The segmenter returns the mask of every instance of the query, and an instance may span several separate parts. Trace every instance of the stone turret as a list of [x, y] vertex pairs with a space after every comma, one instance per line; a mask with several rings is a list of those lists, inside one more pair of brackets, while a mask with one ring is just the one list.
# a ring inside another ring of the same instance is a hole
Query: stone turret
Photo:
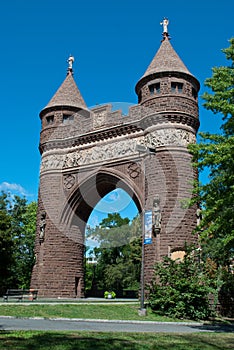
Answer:
[[198, 120], [198, 109], [197, 98], [200, 85], [198, 81], [189, 71], [173, 48], [170, 42], [169, 35], [164, 33], [161, 45], [155, 56], [145, 72], [136, 85], [136, 92], [138, 96], [138, 103], [143, 106], [149, 108], [154, 112], [160, 112], [161, 115], [170, 112], [176, 114], [180, 113], [180, 117], [186, 115], [194, 119], [193, 121], [195, 129], [197, 130], [199, 125]]
[[183, 203], [191, 198], [192, 192], [192, 182], [196, 178], [196, 174], [191, 165], [191, 156], [188, 150], [188, 144], [196, 142], [196, 134], [199, 126], [198, 109], [198, 93], [200, 85], [197, 79], [193, 76], [175, 51], [170, 42], [170, 37], [168, 31], [168, 19], [163, 20], [163, 38], [156, 54], [143, 75], [137, 83], [135, 88], [142, 116], [141, 125], [144, 130], [145, 144], [148, 148], [155, 150], [155, 156], [146, 156], [144, 161], [146, 186], [144, 206], [148, 210], [154, 210], [154, 203], [157, 202], [157, 210], [160, 214], [160, 224], [157, 218], [153, 218], [156, 226], [152, 243], [146, 247], [145, 262], [147, 272], [145, 276], [146, 281], [150, 282], [154, 262], [160, 260], [166, 255], [171, 256], [183, 256], [184, 245], [196, 241], [196, 237], [191, 233], [196, 226], [196, 207], [189, 208], [183, 207]]
[[[74, 59], [71, 55], [68, 60], [69, 64], [67, 71], [67, 74], [65, 79], [54, 95], [46, 106], [42, 110], [40, 113], [40, 117], [42, 122], [42, 127], [40, 143], [40, 148], [42, 152], [45, 143], [52, 140], [61, 138], [72, 136], [68, 134], [71, 133], [71, 127], [73, 130], [77, 129], [81, 130], [80, 126], [84, 123], [85, 118], [85, 124], [90, 123], [90, 114], [87, 107], [85, 102], [79, 90], [73, 77], [73, 71], [72, 64]], [[65, 127], [69, 125], [69, 129]]]

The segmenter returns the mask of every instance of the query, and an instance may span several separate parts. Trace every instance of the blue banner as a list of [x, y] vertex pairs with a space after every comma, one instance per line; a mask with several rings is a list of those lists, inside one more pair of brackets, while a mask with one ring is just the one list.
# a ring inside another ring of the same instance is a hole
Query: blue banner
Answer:
[[144, 244], [151, 244], [152, 242], [152, 212], [151, 210], [147, 210], [146, 212], [145, 210], [144, 221]]

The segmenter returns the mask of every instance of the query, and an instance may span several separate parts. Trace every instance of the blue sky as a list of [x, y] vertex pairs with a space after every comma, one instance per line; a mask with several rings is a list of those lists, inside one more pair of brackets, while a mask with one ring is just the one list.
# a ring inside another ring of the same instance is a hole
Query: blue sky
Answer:
[[[1, 50], [0, 61], [1, 77], [0, 81], [1, 103], [1, 131], [0, 144], [1, 156], [0, 189], [13, 191], [15, 193], [26, 195], [29, 200], [37, 199], [40, 157], [38, 149], [40, 128], [39, 112], [46, 105], [66, 76], [67, 58], [71, 54], [75, 57], [74, 70], [74, 78], [88, 106], [110, 102], [137, 103], [134, 87], [148, 66], [160, 45], [162, 29], [159, 22], [166, 16], [170, 21], [169, 30], [172, 45], [192, 74], [196, 76], [201, 84], [201, 95], [204, 91], [204, 80], [211, 75], [211, 67], [228, 64], [221, 49], [229, 46], [228, 40], [234, 35], [233, 17], [234, 9], [234, 0], [215, 1], [211, 0], [182, 1], [130, 0], [101, 0], [97, 1], [61, 0], [7, 0], [0, 3], [0, 34]], [[219, 127], [219, 121], [213, 114], [204, 110], [200, 102], [200, 114], [201, 126], [200, 130], [215, 132]]]

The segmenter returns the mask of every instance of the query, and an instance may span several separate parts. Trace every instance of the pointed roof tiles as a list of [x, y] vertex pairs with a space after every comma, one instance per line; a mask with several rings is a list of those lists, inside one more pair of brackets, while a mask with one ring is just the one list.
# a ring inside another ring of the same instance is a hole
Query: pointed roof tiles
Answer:
[[171, 72], [169, 71], [184, 73], [191, 75], [192, 75], [182, 61], [178, 55], [173, 48], [170, 42], [168, 37], [165, 37], [160, 47], [149, 66], [143, 76], [144, 77], [145, 77], [152, 74], [163, 72]]
[[87, 109], [86, 103], [85, 102], [74, 80], [71, 69], [70, 72], [68, 69], [68, 73], [65, 79], [52, 98], [43, 110], [44, 111], [49, 108], [66, 106], [71, 107], [79, 108], [83, 109]]
[[144, 74], [139, 80], [136, 85], [136, 92], [138, 92], [140, 87], [147, 77], [150, 79], [150, 76], [157, 74], [164, 73], [170, 73], [170, 72], [186, 74], [195, 79], [198, 85], [199, 84], [196, 78], [192, 75], [188, 69], [182, 61], [172, 46], [168, 35], [165, 35], [159, 48], [157, 52]]

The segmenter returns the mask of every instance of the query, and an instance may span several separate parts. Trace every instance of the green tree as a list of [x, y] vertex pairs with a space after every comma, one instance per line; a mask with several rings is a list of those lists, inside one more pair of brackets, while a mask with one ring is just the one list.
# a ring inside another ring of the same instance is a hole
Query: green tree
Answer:
[[26, 199], [19, 196], [14, 196], [13, 199], [10, 195], [3, 192], [0, 196], [0, 238], [1, 242], [0, 246], [1, 260], [1, 278], [3, 279], [1, 284], [5, 288], [29, 288], [31, 275], [34, 259], [34, 246], [36, 227], [36, 215], [37, 205], [35, 201], [28, 204]]
[[211, 78], [206, 79], [205, 84], [212, 92], [205, 92], [202, 97], [205, 100], [204, 107], [216, 114], [222, 115], [223, 123], [221, 127], [220, 134], [200, 133], [201, 141], [199, 144], [191, 145], [191, 151], [194, 157], [194, 164], [200, 172], [205, 169], [209, 169], [209, 182], [206, 184], [197, 183], [195, 187], [196, 199], [200, 203], [202, 211], [202, 218], [198, 229], [200, 233], [203, 253], [216, 261], [218, 266], [225, 266], [228, 270], [230, 267], [230, 262], [233, 258], [234, 250], [234, 218], [233, 214], [234, 210], [234, 37], [230, 41], [230, 47], [222, 50], [226, 57], [230, 62], [230, 66], [213, 67], [213, 74]]
[[37, 202], [32, 202], [27, 205], [27, 200], [18, 196], [15, 196], [13, 201], [11, 210], [10, 211], [12, 223], [12, 231], [14, 247], [14, 259], [15, 263], [14, 265], [13, 274], [15, 277], [15, 281], [16, 285], [20, 288], [29, 288], [30, 284], [31, 273], [34, 261], [34, 245], [36, 229], [36, 220]]
[[119, 213], [108, 213], [108, 214], [107, 218], [105, 218], [101, 221], [100, 226], [103, 228], [109, 228], [120, 227], [126, 225], [128, 225], [130, 221], [129, 218], [122, 218]]
[[[99, 247], [94, 248], [94, 252], [97, 260], [97, 264], [95, 270], [95, 277], [99, 289], [106, 289], [118, 291], [125, 289], [138, 289], [139, 285], [141, 257], [141, 230], [137, 229], [136, 221], [139, 222], [138, 218], [134, 219], [130, 225], [128, 218], [123, 218], [117, 213], [113, 214], [108, 214], [108, 217], [102, 220], [99, 227], [92, 229], [88, 228], [88, 236], [96, 239], [99, 243]], [[90, 273], [90, 268], [86, 270]]]
[[234, 315], [234, 292], [233, 279], [234, 245], [234, 218], [233, 214], [234, 208], [234, 38], [230, 38], [230, 47], [222, 50], [230, 64], [226, 66], [217, 67], [213, 68], [213, 74], [211, 78], [206, 79], [205, 84], [212, 92], [205, 92], [202, 96], [205, 102], [204, 107], [214, 113], [222, 116], [223, 122], [219, 134], [201, 133], [201, 143], [191, 146], [191, 151], [194, 157], [194, 164], [200, 172], [205, 169], [209, 169], [209, 182], [206, 184], [197, 183], [195, 187], [196, 199], [200, 203], [202, 211], [202, 218], [198, 230], [201, 240], [202, 256], [205, 261], [208, 258], [214, 261], [217, 267], [217, 293], [221, 307], [222, 313], [228, 316]]
[[10, 287], [12, 282], [12, 277], [11, 268], [14, 263], [13, 256], [13, 252], [14, 250], [12, 237], [11, 232], [11, 219], [7, 209], [9, 204], [8, 199], [6, 194], [2, 192], [0, 195], [0, 295], [5, 294], [6, 289]]

